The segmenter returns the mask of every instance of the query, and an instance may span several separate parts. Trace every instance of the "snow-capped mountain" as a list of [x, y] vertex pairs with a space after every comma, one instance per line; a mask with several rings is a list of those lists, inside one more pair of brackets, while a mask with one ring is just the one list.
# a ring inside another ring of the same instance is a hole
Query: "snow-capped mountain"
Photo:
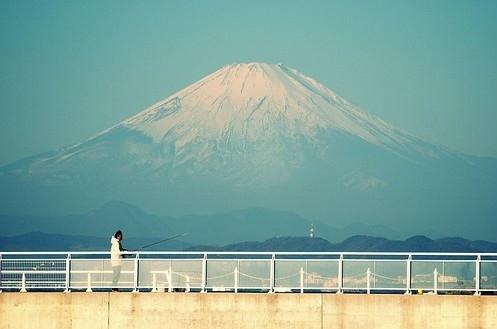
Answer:
[[[66, 148], [28, 163], [21, 174], [35, 175], [77, 163], [84, 161], [100, 162], [105, 158], [126, 157], [119, 165], [120, 171], [133, 173], [138, 165], [148, 172], [158, 170], [160, 175], [166, 172], [160, 168], [176, 169], [188, 164], [194, 172], [220, 169], [228, 162], [268, 168], [275, 167], [285, 172], [301, 164], [305, 147], [319, 153], [329, 147], [324, 136], [332, 132], [353, 136], [369, 144], [403, 154], [411, 152], [434, 156], [436, 149], [351, 104], [329, 89], [303, 74], [282, 65], [252, 63], [228, 65], [173, 95], [157, 103], [115, 126], [100, 133], [83, 143]], [[237, 166], [230, 170], [235, 182], [242, 180], [260, 184], [281, 180], [274, 174], [264, 175], [264, 168], [256, 168], [257, 172], [244, 179], [237, 174], [242, 168]], [[111, 143], [113, 148], [104, 150]], [[59, 178], [65, 180], [63, 173]]]
[[[295, 70], [280, 64], [249, 63], [228, 65], [82, 143], [20, 161], [1, 169], [3, 209], [10, 211], [32, 209], [36, 211], [89, 208], [113, 199], [121, 199], [173, 215], [220, 211], [236, 207], [259, 206], [290, 210], [325, 221], [370, 221], [389, 224], [403, 216], [406, 225], [415, 226], [414, 220], [428, 222], [442, 216], [445, 222], [456, 213], [477, 211], [494, 217], [497, 212], [487, 193], [495, 191], [496, 161], [467, 156], [426, 142], [357, 107], [323, 85]], [[482, 187], [481, 200], [467, 206], [453, 203]], [[432, 200], [447, 192], [448, 200]]]
[[293, 140], [300, 137], [308, 141], [314, 141], [319, 131], [329, 129], [339, 130], [359, 137], [370, 143], [387, 146], [405, 143], [409, 138], [380, 119], [362, 111], [312, 79], [294, 70], [281, 65], [253, 63], [228, 65], [177, 93], [141, 112], [117, 126], [143, 132], [157, 143], [173, 144], [177, 151], [185, 151], [198, 140], [207, 141], [216, 141], [219, 146], [237, 147], [267, 139], [274, 141], [283, 138]]

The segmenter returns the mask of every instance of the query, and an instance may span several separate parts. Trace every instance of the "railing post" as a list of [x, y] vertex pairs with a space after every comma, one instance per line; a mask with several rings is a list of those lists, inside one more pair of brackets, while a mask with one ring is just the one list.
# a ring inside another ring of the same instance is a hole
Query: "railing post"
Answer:
[[478, 255], [476, 261], [475, 265], [476, 263], [475, 280], [476, 280], [475, 285], [475, 294], [473, 295], [478, 295], [482, 294], [480, 292], [481, 286], [480, 288], [481, 282], [481, 255]]
[[139, 292], [139, 253], [137, 252], [135, 257], [134, 260], [134, 284], [133, 291], [131, 292], [135, 293]]
[[86, 292], [92, 292], [91, 285], [91, 274], [89, 271], [87, 274], [87, 287]]
[[169, 270], [167, 270], [165, 271], [165, 275], [167, 282], [167, 287], [168, 285], [167, 291], [170, 292], [171, 285], [170, 284], [171, 278], [170, 280], [170, 275]]
[[436, 267], [433, 273], [434, 277], [434, 294], [437, 294], [438, 292], [438, 273]]
[[234, 272], [234, 292], [237, 293], [238, 293], [238, 267], [235, 267]]
[[445, 289], [445, 280], [446, 282], [445, 277], [445, 261], [442, 261], [442, 272], [441, 276], [444, 278], [441, 282], [442, 286], [442, 289]]
[[172, 277], [172, 268], [171, 263], [170, 261], [169, 270], [167, 271], [168, 275], [168, 292], [173, 292]]
[[188, 292], [190, 292], [191, 288], [190, 290], [190, 278], [187, 274], [186, 277], [186, 287], [185, 291]]
[[25, 293], [23, 292], [27, 292], [26, 285], [26, 277], [24, 272], [23, 271], [22, 276], [21, 287], [20, 292]]
[[338, 289], [337, 294], [339, 294], [343, 293], [343, 254], [340, 254], [338, 265]]
[[376, 261], [373, 261], [373, 270], [372, 275], [373, 289], [376, 289], [376, 280], [377, 282], [376, 275]]
[[366, 279], [367, 283], [367, 294], [370, 294], [370, 277], [371, 271], [370, 273], [370, 268], [367, 268], [366, 277], [367, 275]]
[[70, 273], [71, 255], [69, 252], [66, 259], [65, 270], [65, 288], [64, 292], [67, 293], [71, 292], [70, 291]]
[[300, 271], [300, 293], [304, 293], [304, 270], [301, 266]]
[[410, 253], [406, 261], [407, 268], [406, 271], [406, 290], [405, 294], [408, 295], [412, 294], [411, 293], [411, 283], [412, 281], [411, 276], [412, 260], [412, 256]]
[[269, 293], [274, 293], [275, 285], [275, 255], [273, 252], [272, 257], [270, 263], [270, 286]]
[[207, 254], [205, 253], [203, 258], [202, 265], [202, 271], [201, 288], [201, 292], [205, 293], [206, 292], [207, 276]]

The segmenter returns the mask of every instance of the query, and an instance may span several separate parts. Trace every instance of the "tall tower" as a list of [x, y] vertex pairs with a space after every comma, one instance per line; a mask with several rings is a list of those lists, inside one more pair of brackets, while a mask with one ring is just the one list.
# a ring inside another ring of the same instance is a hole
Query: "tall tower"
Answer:
[[312, 223], [310, 228], [309, 235], [310, 238], [314, 238], [314, 227]]

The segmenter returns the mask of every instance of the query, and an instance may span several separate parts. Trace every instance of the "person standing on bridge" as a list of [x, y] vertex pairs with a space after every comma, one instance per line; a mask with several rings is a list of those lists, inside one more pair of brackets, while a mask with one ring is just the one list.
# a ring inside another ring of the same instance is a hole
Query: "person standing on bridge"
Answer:
[[120, 277], [122, 262], [122, 252], [127, 250], [122, 247], [121, 242], [123, 238], [123, 234], [121, 230], [118, 230], [111, 239], [111, 263], [113, 272], [112, 281], [112, 291], [118, 291], [117, 286]]

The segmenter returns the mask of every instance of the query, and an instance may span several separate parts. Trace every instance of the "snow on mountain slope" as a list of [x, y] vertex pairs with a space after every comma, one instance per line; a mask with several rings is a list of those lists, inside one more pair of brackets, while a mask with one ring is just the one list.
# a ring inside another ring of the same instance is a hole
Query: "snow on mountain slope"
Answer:
[[[222, 178], [240, 185], [255, 183], [269, 185], [280, 183], [289, 179], [294, 169], [300, 167], [306, 155], [329, 153], [329, 134], [342, 134], [403, 157], [408, 157], [412, 154], [436, 158], [442, 149], [424, 142], [390, 125], [381, 119], [360, 109], [339, 96], [335, 92], [297, 71], [280, 64], [249, 63], [227, 65], [206, 77], [82, 143], [40, 156], [20, 167], [15, 168], [18, 173], [37, 176], [50, 175], [49, 182], [69, 181], [91, 166], [96, 171], [110, 170], [125, 175], [135, 175], [140, 172], [144, 175], [167, 176], [167, 180], [174, 180], [176, 176], [191, 173], [222, 172]], [[378, 178], [360, 174], [361, 178], [344, 178], [344, 185], [372, 188], [385, 185]]]
[[248, 157], [256, 166], [280, 165], [284, 162], [291, 166], [299, 166], [303, 143], [319, 148], [323, 148], [321, 137], [323, 133], [333, 131], [354, 136], [374, 145], [399, 153], [412, 152], [435, 156], [437, 151], [430, 145], [390, 125], [381, 119], [362, 110], [340, 97], [336, 93], [299, 72], [280, 64], [249, 63], [228, 65], [113, 127], [104, 131], [86, 142], [69, 148], [57, 156], [58, 162], [88, 151], [85, 146], [123, 129], [137, 133], [150, 139], [151, 143], [145, 146], [142, 141], [135, 143], [129, 139], [120, 146], [123, 152], [140, 157], [142, 163], [155, 167], [170, 165], [176, 167], [191, 161], [198, 163], [210, 159], [213, 168], [240, 155], [238, 161], [245, 161]]
[[179, 149], [199, 138], [224, 140], [243, 139], [248, 142], [276, 135], [295, 136], [299, 135], [312, 140], [320, 129], [337, 129], [359, 137], [373, 144], [388, 146], [398, 146], [403, 143], [410, 141], [410, 137], [382, 120], [359, 109], [316, 81], [294, 70], [281, 65], [272, 65], [260, 63], [236, 64], [226, 66], [175, 94], [139, 113], [118, 125], [138, 130], [153, 138], [156, 143], [175, 138], [175, 146]]

